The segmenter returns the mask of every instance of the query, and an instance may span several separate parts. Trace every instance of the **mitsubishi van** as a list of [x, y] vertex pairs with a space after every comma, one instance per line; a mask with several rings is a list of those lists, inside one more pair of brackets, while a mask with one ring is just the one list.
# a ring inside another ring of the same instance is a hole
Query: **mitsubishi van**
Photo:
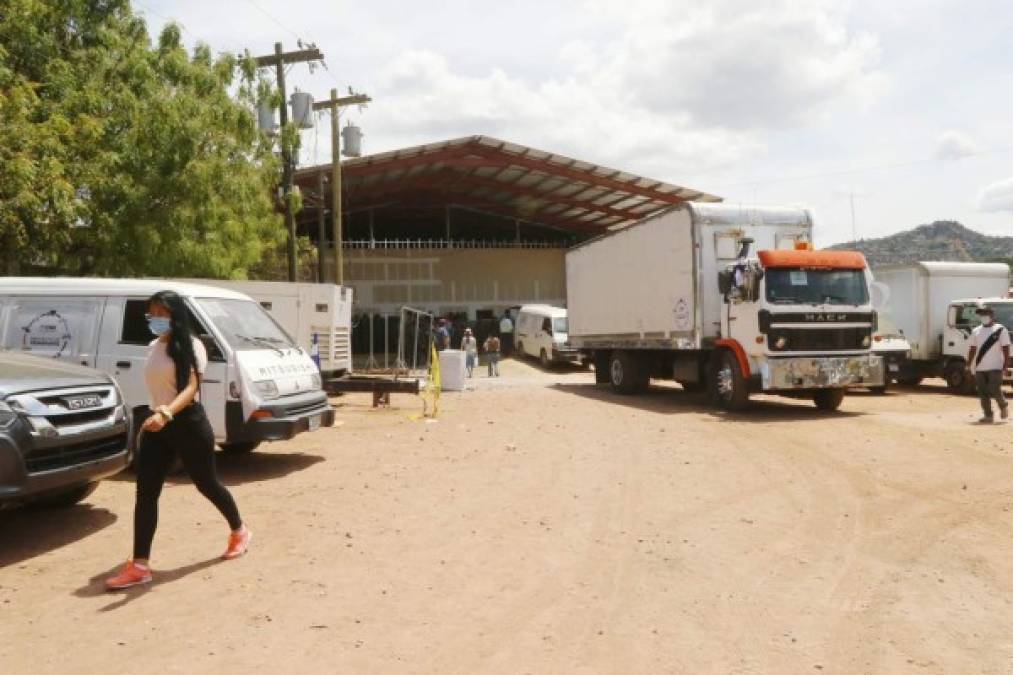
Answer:
[[80, 278], [0, 278], [0, 344], [9, 350], [96, 368], [115, 379], [135, 422], [131, 441], [136, 440], [136, 429], [147, 413], [147, 397], [143, 371], [150, 343], [155, 339], [146, 322], [147, 298], [161, 290], [174, 291], [185, 300], [195, 332], [205, 346], [210, 360], [201, 382], [200, 399], [207, 412], [218, 444], [226, 451], [249, 452], [264, 441], [283, 440], [333, 424], [334, 412], [323, 389], [319, 370], [306, 351], [298, 346], [256, 301], [241, 293], [211, 286], [161, 280]]

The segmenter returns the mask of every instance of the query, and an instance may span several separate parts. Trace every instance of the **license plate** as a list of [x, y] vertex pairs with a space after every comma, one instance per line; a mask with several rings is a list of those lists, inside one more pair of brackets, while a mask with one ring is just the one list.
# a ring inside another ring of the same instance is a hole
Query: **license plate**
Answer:
[[319, 429], [321, 425], [321, 417], [318, 415], [309, 418], [308, 423], [308, 431], [315, 431]]
[[64, 399], [68, 409], [71, 410], [81, 410], [89, 408], [100, 407], [102, 404], [102, 398], [97, 395], [85, 395], [87, 396], [69, 397]]
[[899, 370], [899, 365], [897, 364], [888, 364], [888, 370], [891, 372], [898, 372]]

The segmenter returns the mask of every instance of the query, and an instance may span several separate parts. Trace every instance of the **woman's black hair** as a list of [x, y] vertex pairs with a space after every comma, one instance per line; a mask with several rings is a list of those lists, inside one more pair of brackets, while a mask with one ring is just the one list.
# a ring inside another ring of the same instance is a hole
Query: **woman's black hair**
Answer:
[[171, 331], [168, 337], [167, 353], [175, 362], [177, 392], [183, 391], [189, 383], [191, 373], [195, 373], [199, 376], [193, 346], [193, 332], [188, 311], [183, 298], [173, 291], [159, 291], [151, 296], [148, 300], [148, 304], [159, 304], [169, 309]]

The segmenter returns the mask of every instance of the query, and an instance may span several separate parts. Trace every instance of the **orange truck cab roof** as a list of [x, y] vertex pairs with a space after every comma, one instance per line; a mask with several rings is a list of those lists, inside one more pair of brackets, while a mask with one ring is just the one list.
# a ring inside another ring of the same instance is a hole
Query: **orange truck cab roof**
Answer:
[[764, 268], [794, 268], [863, 270], [867, 268], [867, 263], [863, 254], [856, 251], [825, 251], [803, 250], [760, 250], [757, 255]]

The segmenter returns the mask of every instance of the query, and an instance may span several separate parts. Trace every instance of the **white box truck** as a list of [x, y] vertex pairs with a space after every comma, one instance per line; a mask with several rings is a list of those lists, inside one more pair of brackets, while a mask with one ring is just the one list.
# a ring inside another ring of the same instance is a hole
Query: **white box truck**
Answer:
[[[995, 310], [997, 321], [1007, 327], [1013, 327], [1013, 300], [1008, 299], [1010, 268], [1004, 263], [919, 262], [911, 264], [877, 267], [874, 271], [875, 285], [884, 287], [882, 309], [889, 312], [911, 346], [911, 355], [895, 378], [902, 384], [916, 384], [926, 377], [942, 376], [952, 390], [965, 392], [973, 389], [973, 382], [967, 375], [966, 357], [970, 332], [980, 321], [975, 312], [979, 306], [990, 306]], [[1011, 373], [1007, 370], [1004, 379], [1009, 381]]]
[[329, 284], [262, 281], [242, 281], [194, 279], [194, 283], [229, 289], [247, 295], [255, 300], [291, 335], [298, 345], [319, 361], [319, 369], [325, 378], [339, 377], [352, 372], [351, 319], [353, 288]]
[[674, 379], [690, 390], [707, 388], [718, 403], [730, 411], [746, 407], [751, 392], [769, 392], [813, 399], [819, 409], [837, 409], [847, 387], [883, 386], [883, 361], [869, 352], [877, 318], [870, 302], [869, 272], [863, 255], [851, 251], [811, 251], [812, 218], [806, 209], [686, 203], [574, 247], [565, 255], [570, 344], [594, 362], [597, 380], [627, 394], [645, 389], [651, 377]]

